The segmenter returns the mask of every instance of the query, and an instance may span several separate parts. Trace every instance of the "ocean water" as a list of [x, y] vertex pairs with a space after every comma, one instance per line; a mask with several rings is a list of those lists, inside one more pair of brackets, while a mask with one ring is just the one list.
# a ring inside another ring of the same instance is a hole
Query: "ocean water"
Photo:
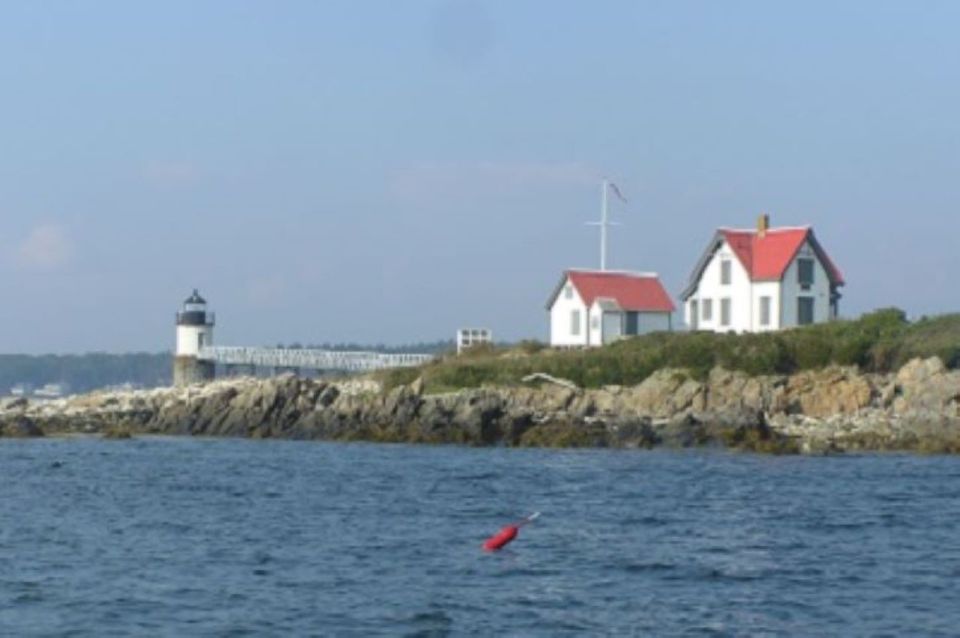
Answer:
[[[599, 635], [710, 636], [957, 636], [960, 628], [960, 458], [915, 456], [771, 457], [713, 451], [677, 452], [527, 450], [173, 438], [0, 441], [0, 636], [432, 636], [465, 635], [530, 636]], [[504, 552], [482, 553], [480, 543], [504, 524], [533, 511], [543, 512]]]

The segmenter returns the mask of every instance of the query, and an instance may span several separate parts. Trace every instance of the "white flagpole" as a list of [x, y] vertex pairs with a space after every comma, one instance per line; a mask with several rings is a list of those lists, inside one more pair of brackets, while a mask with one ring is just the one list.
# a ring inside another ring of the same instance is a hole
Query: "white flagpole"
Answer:
[[623, 199], [615, 185], [610, 182], [607, 178], [603, 178], [601, 182], [601, 220], [597, 222], [587, 222], [587, 225], [596, 226], [600, 226], [600, 271], [607, 271], [607, 253], [608, 231], [610, 226], [619, 225], [615, 222], [609, 221], [608, 214], [608, 189], [613, 188], [615, 193], [622, 199]]

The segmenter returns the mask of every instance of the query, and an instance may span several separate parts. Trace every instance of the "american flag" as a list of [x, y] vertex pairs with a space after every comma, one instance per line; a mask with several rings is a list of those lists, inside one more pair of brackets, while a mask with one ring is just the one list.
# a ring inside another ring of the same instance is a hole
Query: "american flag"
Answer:
[[627, 200], [620, 191], [616, 184], [612, 182], [609, 182], [609, 186], [612, 191], [619, 199], [625, 203], [627, 202]]

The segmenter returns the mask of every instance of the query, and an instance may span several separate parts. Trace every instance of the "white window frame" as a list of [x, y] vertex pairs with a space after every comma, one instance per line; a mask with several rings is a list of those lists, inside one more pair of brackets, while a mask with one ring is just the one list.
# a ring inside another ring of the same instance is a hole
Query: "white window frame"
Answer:
[[571, 336], [580, 336], [581, 312], [580, 308], [571, 310], [570, 319], [571, 322], [570, 327], [570, 332]]
[[759, 322], [761, 327], [767, 327], [771, 325], [772, 307], [772, 297], [767, 295], [759, 297]]
[[732, 322], [732, 300], [728, 296], [720, 299], [720, 316], [719, 318], [721, 327], [729, 327]]

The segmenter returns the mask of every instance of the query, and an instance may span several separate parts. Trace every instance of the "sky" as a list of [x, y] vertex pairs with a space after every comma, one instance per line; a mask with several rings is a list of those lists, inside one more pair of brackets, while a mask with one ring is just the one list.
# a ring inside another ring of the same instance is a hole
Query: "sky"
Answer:
[[761, 211], [771, 215], [773, 226], [810, 224], [847, 279], [840, 314], [851, 317], [879, 307], [900, 306], [912, 317], [959, 310], [953, 278], [960, 269], [960, 2], [536, 1], [532, 0], [118, 1], [4, 0], [0, 13], [0, 353], [163, 351], [174, 347], [174, 312], [196, 286], [217, 313], [216, 342], [225, 345], [339, 342], [398, 344], [451, 338], [460, 326], [490, 327], [501, 340], [547, 337], [546, 300], [565, 268], [599, 265], [598, 215], [601, 177], [613, 178], [629, 201], [611, 201], [610, 268], [658, 272], [675, 298], [717, 226], [752, 227]]

